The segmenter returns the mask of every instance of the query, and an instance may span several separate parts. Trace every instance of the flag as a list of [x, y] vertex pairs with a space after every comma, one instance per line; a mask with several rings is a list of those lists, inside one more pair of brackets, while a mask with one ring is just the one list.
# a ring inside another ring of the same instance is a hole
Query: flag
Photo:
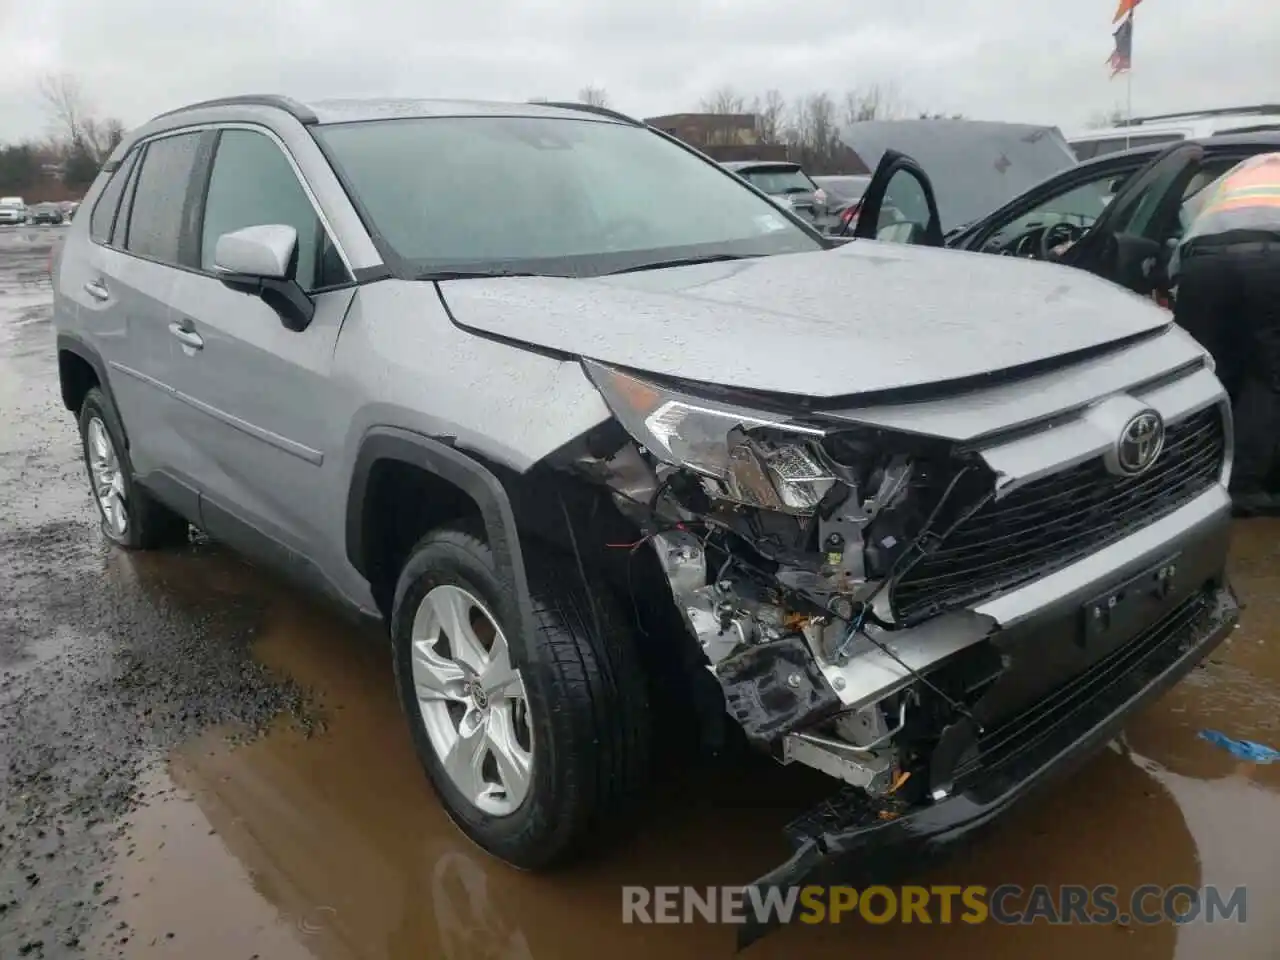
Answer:
[[1112, 77], [1131, 69], [1133, 30], [1133, 18], [1131, 14], [1114, 33], [1115, 48], [1108, 61], [1112, 69]]
[[1119, 4], [1117, 10], [1113, 19], [1113, 23], [1117, 23], [1123, 18], [1128, 15], [1132, 15], [1136, 8], [1143, 0], [1119, 0]]

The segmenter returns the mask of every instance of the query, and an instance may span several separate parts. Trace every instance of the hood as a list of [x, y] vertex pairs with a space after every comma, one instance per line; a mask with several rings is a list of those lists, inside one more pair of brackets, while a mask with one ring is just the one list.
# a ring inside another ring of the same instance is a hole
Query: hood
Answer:
[[747, 390], [827, 398], [926, 385], [1016, 368], [1167, 326], [1169, 314], [1125, 290], [1079, 270], [1034, 261], [858, 240], [833, 250], [583, 279], [543, 277], [450, 280], [438, 285], [454, 320], [464, 328], [637, 370]]
[[1057, 127], [961, 120], [862, 121], [841, 127], [838, 137], [874, 171], [886, 150], [890, 148], [915, 159], [933, 183], [944, 233], [984, 216], [1048, 178], [1077, 164], [1075, 156]]

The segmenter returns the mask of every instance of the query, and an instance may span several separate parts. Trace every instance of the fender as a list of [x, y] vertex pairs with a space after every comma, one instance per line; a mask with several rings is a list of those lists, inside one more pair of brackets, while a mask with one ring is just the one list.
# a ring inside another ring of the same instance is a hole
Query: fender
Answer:
[[498, 578], [506, 588], [511, 609], [504, 611], [510, 618], [507, 622], [518, 623], [525, 637], [534, 636], [536, 626], [518, 532], [509, 496], [497, 476], [480, 463], [443, 441], [397, 427], [377, 426], [369, 429], [362, 439], [353, 470], [346, 511], [346, 536], [347, 556], [352, 566], [368, 578], [368, 566], [364, 541], [363, 509], [373, 465], [380, 460], [394, 460], [412, 464], [462, 490], [477, 504], [485, 525], [488, 544], [493, 554]]
[[[119, 411], [107, 374], [107, 366], [95, 348], [85, 339], [78, 334], [62, 331], [57, 333], [56, 340], [57, 353], [67, 352], [75, 355], [89, 364], [97, 378], [100, 389], [105, 393], [114, 408]], [[73, 413], [77, 412], [70, 402], [67, 383], [63, 382], [61, 369], [59, 365], [60, 387], [64, 406]], [[129, 447], [129, 437], [122, 417], [118, 419], [126, 449]]]

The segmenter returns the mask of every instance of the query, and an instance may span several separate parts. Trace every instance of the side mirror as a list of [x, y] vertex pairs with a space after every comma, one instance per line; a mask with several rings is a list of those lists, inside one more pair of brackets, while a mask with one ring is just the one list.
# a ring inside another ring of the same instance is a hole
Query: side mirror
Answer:
[[269, 224], [249, 227], [221, 235], [216, 241], [214, 264], [217, 270], [236, 275], [266, 279], [284, 279], [288, 274], [290, 264], [297, 246], [298, 238], [296, 229], [291, 226], [279, 224]]
[[314, 315], [314, 303], [292, 276], [299, 235], [294, 227], [282, 224], [267, 224], [248, 227], [221, 235], [215, 245], [214, 268], [222, 282], [233, 289], [256, 295], [277, 312], [286, 328], [298, 332], [306, 329]]

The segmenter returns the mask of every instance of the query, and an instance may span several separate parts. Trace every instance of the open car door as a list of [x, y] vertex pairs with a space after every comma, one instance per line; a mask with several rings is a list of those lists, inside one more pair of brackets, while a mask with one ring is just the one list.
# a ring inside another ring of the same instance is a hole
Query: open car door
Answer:
[[1178, 235], [1180, 209], [1187, 189], [1195, 175], [1202, 167], [1205, 155], [1202, 147], [1192, 143], [1181, 143], [1168, 148], [1132, 177], [1116, 194], [1104, 212], [1085, 235], [1057, 258], [1058, 262], [1090, 271], [1145, 296], [1157, 290], [1165, 281], [1165, 271], [1172, 249], [1169, 242]]
[[886, 150], [861, 200], [853, 237], [940, 247], [944, 244], [940, 217], [932, 184], [917, 162], [907, 155], [891, 150]]

